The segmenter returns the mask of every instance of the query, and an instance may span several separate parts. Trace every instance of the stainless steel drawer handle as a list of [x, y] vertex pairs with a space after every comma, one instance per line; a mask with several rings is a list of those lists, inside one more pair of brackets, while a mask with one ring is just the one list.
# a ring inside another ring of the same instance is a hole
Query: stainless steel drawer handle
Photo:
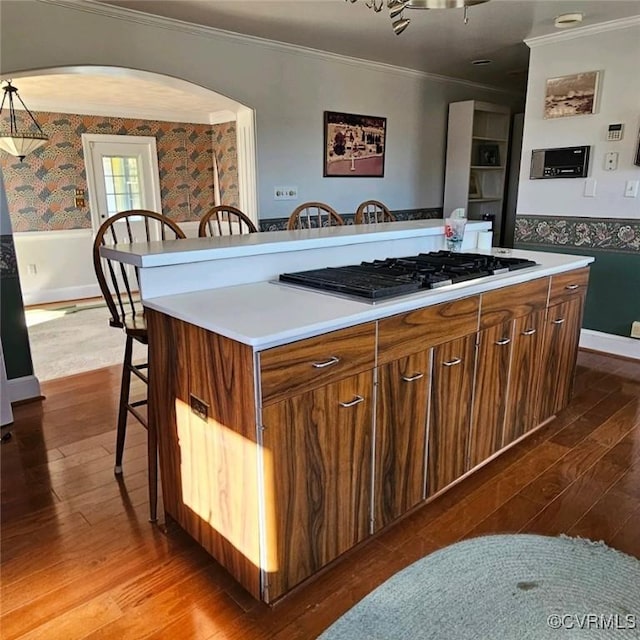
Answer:
[[461, 358], [455, 358], [453, 359], [454, 360], [442, 362], [443, 366], [450, 367], [461, 363], [462, 362]]
[[527, 336], [528, 336], [532, 335], [536, 333], [536, 329], [534, 328], [530, 329], [528, 329], [522, 332], [522, 335]]
[[559, 319], [553, 320], [552, 323], [556, 325], [559, 325], [565, 322], [565, 318], [561, 318]]
[[411, 382], [420, 379], [424, 377], [424, 373], [422, 373], [418, 372], [410, 376], [402, 375], [402, 380], [406, 382]]
[[340, 406], [347, 408], [354, 406], [364, 401], [364, 397], [360, 396], [361, 395], [356, 395], [352, 401], [348, 402], [339, 402]]
[[329, 359], [323, 362], [315, 362], [311, 364], [315, 368], [324, 368], [338, 363], [340, 360], [338, 357], [334, 356]]
[[579, 288], [579, 285], [577, 284], [570, 284], [565, 287], [565, 289], [570, 290], [575, 290]]
[[509, 338], [504, 338], [495, 342], [496, 345], [501, 346], [509, 344], [511, 341], [511, 339]]

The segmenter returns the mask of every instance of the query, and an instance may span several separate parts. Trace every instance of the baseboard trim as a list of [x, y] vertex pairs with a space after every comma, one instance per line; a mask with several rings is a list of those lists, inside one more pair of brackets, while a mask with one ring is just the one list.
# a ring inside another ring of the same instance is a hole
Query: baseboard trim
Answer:
[[581, 329], [579, 346], [583, 348], [595, 351], [603, 352], [628, 358], [640, 360], [640, 340], [634, 338], [615, 335], [588, 329]]
[[41, 392], [39, 380], [35, 375], [31, 375], [7, 380], [7, 389], [11, 404], [14, 403], [30, 399], [41, 397]]
[[30, 306], [38, 304], [76, 300], [87, 298], [93, 298], [101, 296], [101, 290], [97, 284], [86, 285], [53, 289], [33, 291], [23, 291], [23, 302], [25, 306]]

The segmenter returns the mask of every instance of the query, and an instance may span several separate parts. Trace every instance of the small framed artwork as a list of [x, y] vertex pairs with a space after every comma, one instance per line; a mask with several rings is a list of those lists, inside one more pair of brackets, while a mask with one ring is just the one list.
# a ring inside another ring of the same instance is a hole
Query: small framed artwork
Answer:
[[384, 177], [384, 172], [386, 141], [386, 117], [359, 115], [324, 111], [324, 177]]
[[482, 193], [479, 178], [477, 174], [472, 172], [470, 175], [469, 186], [469, 193], [468, 195], [469, 199], [478, 199], [482, 197]]
[[483, 144], [478, 146], [478, 166], [500, 166], [500, 159], [499, 146], [496, 144]]
[[544, 106], [544, 119], [590, 114], [595, 113], [598, 88], [600, 79], [600, 71], [590, 71], [559, 77], [547, 79]]

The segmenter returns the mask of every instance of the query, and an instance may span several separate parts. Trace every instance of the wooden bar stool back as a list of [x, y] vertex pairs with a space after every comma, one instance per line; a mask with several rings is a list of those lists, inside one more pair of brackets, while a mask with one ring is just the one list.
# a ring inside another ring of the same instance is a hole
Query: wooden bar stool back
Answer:
[[252, 220], [245, 214], [235, 207], [227, 205], [220, 205], [213, 208], [209, 211], [201, 218], [198, 233], [198, 237], [212, 237], [243, 234], [248, 233], [256, 233], [258, 230]]
[[308, 202], [300, 205], [293, 211], [288, 221], [288, 230], [319, 228], [327, 226], [337, 226], [345, 224], [342, 217], [330, 206], [320, 202]]
[[382, 202], [375, 200], [368, 200], [361, 203], [357, 209], [354, 220], [355, 224], [371, 224], [387, 222], [394, 222], [396, 219], [386, 206]]
[[131, 402], [130, 395], [132, 373], [148, 386], [148, 363], [134, 365], [132, 357], [134, 340], [145, 345], [149, 342], [142, 304], [139, 299], [138, 268], [114, 260], [101, 257], [99, 252], [102, 245], [185, 238], [184, 233], [175, 222], [156, 212], [144, 210], [129, 210], [110, 216], [98, 229], [93, 246], [93, 263], [100, 288], [111, 315], [109, 325], [124, 330], [126, 337], [120, 393], [116, 440], [115, 475], [122, 475], [122, 462], [126, 432], [127, 414], [131, 413], [148, 431], [147, 443], [150, 520], [157, 521], [157, 434], [149, 415], [151, 408], [147, 406], [147, 417], [139, 410], [147, 404], [147, 398]]

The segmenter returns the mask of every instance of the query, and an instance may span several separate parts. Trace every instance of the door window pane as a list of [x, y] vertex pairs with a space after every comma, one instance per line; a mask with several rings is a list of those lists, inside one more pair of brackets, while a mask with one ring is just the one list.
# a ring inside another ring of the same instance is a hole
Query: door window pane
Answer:
[[108, 215], [112, 216], [120, 211], [143, 208], [139, 175], [138, 156], [103, 156], [102, 160], [108, 211]]

